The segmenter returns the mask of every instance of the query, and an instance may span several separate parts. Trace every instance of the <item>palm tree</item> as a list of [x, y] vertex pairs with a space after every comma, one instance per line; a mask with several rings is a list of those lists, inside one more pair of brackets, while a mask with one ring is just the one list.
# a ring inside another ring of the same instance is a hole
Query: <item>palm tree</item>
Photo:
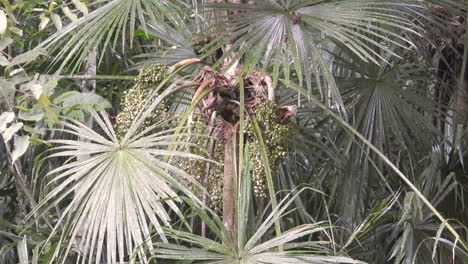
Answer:
[[[8, 104], [0, 120], [0, 127], [12, 170], [11, 177], [17, 177], [17, 191], [24, 220], [4, 224], [6, 241], [17, 243], [19, 260], [27, 262], [29, 253], [47, 263], [72, 261], [113, 263], [131, 261], [148, 263], [154, 259], [186, 260], [207, 263], [391, 263], [465, 261], [468, 255], [463, 216], [456, 213], [464, 208], [466, 177], [463, 172], [465, 129], [463, 89], [467, 58], [467, 45], [445, 41], [466, 34], [466, 8], [460, 1], [328, 0], [187, 1], [145, 0], [102, 1], [87, 5], [77, 0], [39, 9], [44, 38], [34, 44], [34, 49], [6, 58], [2, 85], [22, 91], [24, 99], [17, 99], [20, 112]], [[0, 13], [2, 40], [11, 46], [18, 14], [28, 15], [19, 4], [13, 6], [4, 0], [5, 12]], [[96, 85], [96, 92], [104, 96], [68, 91], [67, 79], [104, 80]], [[76, 75], [91, 54], [97, 54], [97, 75]], [[121, 90], [121, 108], [108, 102]], [[140, 70], [139, 75], [115, 76], [115, 68], [122, 73]], [[42, 146], [27, 149], [30, 138]], [[27, 74], [37, 70], [42, 76], [31, 79]], [[292, 203], [296, 210], [283, 215]], [[46, 132], [41, 135], [35, 130], [46, 127]], [[20, 130], [24, 124], [34, 128]], [[6, 253], [14, 244], [3, 247]], [[302, 192], [304, 187], [315, 192]]]

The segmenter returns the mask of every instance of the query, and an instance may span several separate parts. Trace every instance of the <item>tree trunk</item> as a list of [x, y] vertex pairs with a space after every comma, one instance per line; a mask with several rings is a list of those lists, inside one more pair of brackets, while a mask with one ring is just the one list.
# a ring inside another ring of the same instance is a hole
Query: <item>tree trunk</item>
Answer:
[[[464, 125], [468, 118], [468, 68], [467, 64], [468, 58], [468, 47], [464, 46], [463, 51], [463, 61], [460, 72], [459, 84], [456, 91], [455, 120], [456, 124], [460, 125]], [[467, 45], [468, 35], [465, 35], [465, 45]], [[466, 27], [468, 31], [468, 22]]]
[[[97, 72], [97, 51], [95, 50], [88, 54], [85, 64], [84, 75], [89, 76], [95, 76]], [[81, 88], [82, 92], [89, 92], [94, 93], [96, 88], [96, 80], [88, 79], [86, 79], [82, 81], [82, 86]]]
[[[237, 130], [237, 123], [233, 124], [225, 121], [225, 128], [226, 130], [224, 134], [225, 143], [224, 164], [223, 187], [223, 223], [227, 231], [235, 241], [237, 232], [236, 231], [236, 203], [235, 205], [236, 197], [236, 180], [237, 176], [235, 172], [235, 154], [234, 147], [237, 147], [235, 141]], [[224, 72], [224, 76], [232, 85], [235, 83], [240, 67], [240, 63], [238, 62], [234, 63], [231, 67], [227, 68], [227, 67], [236, 56], [236, 52], [234, 52], [222, 62], [220, 72]], [[212, 3], [241, 3], [241, 0], [211, 0]], [[232, 48], [232, 43], [228, 43], [221, 48], [222, 53], [226, 52]], [[228, 14], [219, 14], [220, 18]], [[220, 58], [215, 58], [216, 60]]]
[[[90, 52], [87, 57], [85, 63], [84, 74], [88, 76], [95, 76], [97, 73], [97, 51], [95, 50], [91, 52]], [[95, 93], [96, 87], [96, 80], [88, 79], [84, 79], [82, 82], [81, 88], [81, 92], [86, 93]], [[88, 117], [90, 118], [85, 119], [85, 121], [88, 127], [92, 128], [93, 126], [93, 121], [92, 117]], [[81, 155], [76, 158], [80, 160], [88, 159], [91, 155]], [[86, 142], [86, 140], [80, 137], [80, 141]]]
[[[85, 65], [83, 70], [85, 75], [95, 76], [97, 72], [97, 51], [95, 50], [90, 52], [87, 57], [85, 61]], [[81, 82], [81, 93], [95, 93], [96, 87], [96, 80], [86, 79]], [[85, 117], [84, 121], [88, 127], [92, 129], [93, 125], [93, 120], [92, 116], [88, 116], [90, 117]], [[78, 161], [82, 160], [86, 160], [91, 158], [91, 154], [86, 154], [82, 155], [78, 155], [77, 158]], [[79, 230], [77, 232], [79, 237], [83, 236], [84, 232], [82, 226], [78, 226]], [[79, 141], [84, 142], [89, 142], [90, 140], [80, 137], [79, 136]], [[77, 238], [75, 242], [75, 246], [79, 245], [82, 239]], [[82, 247], [78, 249], [82, 252], [87, 252], [87, 248]], [[96, 258], [99, 259], [99, 256]]]
[[18, 210], [17, 214], [18, 222], [19, 222], [26, 218], [29, 210], [32, 206], [31, 202], [27, 196], [26, 192], [29, 192], [29, 183], [27, 177], [23, 172], [19, 159], [12, 163], [12, 154], [9, 143], [4, 142], [5, 144], [6, 155], [11, 166], [11, 170], [15, 178], [15, 185], [17, 193]]
[[225, 142], [224, 165], [223, 188], [223, 222], [226, 229], [232, 236], [234, 239], [236, 232], [236, 203], [235, 205], [236, 197], [235, 193], [236, 187], [235, 162], [235, 156], [236, 154], [234, 150], [236, 134], [237, 131], [236, 126], [231, 125], [230, 123], [226, 123]]
[[455, 123], [458, 125], [462, 125], [466, 122], [468, 115], [468, 80], [464, 80], [463, 85], [459, 85], [456, 90], [455, 115]]

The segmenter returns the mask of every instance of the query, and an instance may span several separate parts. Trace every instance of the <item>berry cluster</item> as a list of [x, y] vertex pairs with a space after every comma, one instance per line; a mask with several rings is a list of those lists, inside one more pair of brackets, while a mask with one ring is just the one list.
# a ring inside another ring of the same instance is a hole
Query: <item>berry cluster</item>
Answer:
[[224, 145], [222, 141], [217, 141], [214, 150], [212, 159], [218, 162], [218, 164], [211, 164], [210, 174], [208, 178], [207, 187], [209, 194], [209, 206], [216, 210], [221, 210], [223, 203], [223, 184], [224, 168], [223, 164], [224, 160]]
[[139, 75], [136, 80], [137, 84], [144, 87], [153, 87], [158, 84], [168, 76], [166, 76], [168, 68], [166, 65], [158, 64], [156, 64], [151, 66], [144, 68], [140, 71]]
[[[194, 145], [185, 145], [178, 150], [198, 155], [219, 162], [209, 164], [204, 160], [199, 159], [177, 158], [172, 159], [174, 164], [191, 175], [199, 182], [204, 184], [209, 194], [209, 204], [211, 208], [221, 209], [223, 197], [223, 179], [224, 145], [222, 140], [215, 141], [214, 150], [211, 156], [206, 150], [210, 143], [210, 139], [198, 135], [206, 135], [208, 131], [206, 125], [208, 121], [204, 114], [195, 114], [189, 130], [190, 134], [183, 137], [182, 141], [191, 143]], [[259, 104], [253, 106], [253, 113], [256, 117], [261, 128], [263, 140], [266, 146], [269, 164], [272, 169], [272, 173], [275, 173], [277, 167], [286, 154], [285, 140], [290, 133], [291, 123], [281, 118], [278, 105], [262, 97]], [[122, 110], [116, 118], [116, 134], [120, 139], [125, 135], [142, 108], [148, 96], [154, 87], [166, 77], [167, 67], [162, 65], [154, 65], [141, 70], [134, 87], [126, 91], [122, 103]], [[251, 122], [247, 122], [245, 132], [251, 144], [251, 169], [254, 192], [257, 197], [267, 197], [267, 185], [260, 145], [253, 126]], [[160, 104], [150, 115], [140, 127], [137, 133], [154, 124], [169, 118], [170, 116], [164, 104]]]
[[224, 169], [222, 164], [224, 156], [224, 145], [219, 141], [216, 142], [212, 157], [209, 157], [209, 153], [205, 150], [208, 149], [210, 138], [199, 136], [202, 135], [206, 135], [208, 131], [206, 124], [208, 121], [204, 115], [200, 114], [195, 114], [189, 129], [191, 135], [188, 135], [180, 140], [193, 144], [192, 146], [186, 145], [178, 149], [179, 151], [183, 151], [210, 159], [219, 163], [210, 163], [208, 164], [206, 160], [185, 158], [175, 158], [173, 161], [175, 165], [195, 178], [199, 182], [203, 184], [209, 194], [209, 206], [214, 209], [220, 209], [222, 205], [223, 179], [223, 171]]
[[[138, 77], [137, 77], [135, 85], [130, 89], [126, 90], [121, 104], [122, 111], [117, 115], [115, 127], [117, 136], [121, 138], [125, 135], [128, 130], [137, 116], [151, 91], [153, 87], [163, 80], [165, 78], [167, 67], [162, 65], [155, 65], [142, 69]], [[148, 117], [138, 131], [142, 131], [149, 126], [160, 120], [164, 120], [168, 115], [165, 104], [159, 104], [156, 108]]]
[[[281, 119], [279, 112], [279, 107], [271, 101], [263, 99], [260, 103], [254, 107], [253, 111], [262, 131], [262, 137], [265, 144], [268, 157], [268, 161], [273, 173], [275, 173], [277, 167], [286, 154], [285, 140], [291, 131], [291, 124], [289, 121]], [[260, 143], [254, 129], [252, 122], [248, 122], [246, 126], [247, 135], [250, 141], [251, 168], [252, 177], [254, 192], [257, 197], [266, 197], [267, 186], [266, 175], [264, 169], [264, 164], [261, 152]]]

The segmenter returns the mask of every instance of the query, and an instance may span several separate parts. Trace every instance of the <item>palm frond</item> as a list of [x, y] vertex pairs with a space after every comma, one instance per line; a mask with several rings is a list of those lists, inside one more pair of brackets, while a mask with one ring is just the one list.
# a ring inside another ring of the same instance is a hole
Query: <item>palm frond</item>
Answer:
[[[218, 217], [213, 217], [217, 223], [216, 225], [210, 224], [209, 226], [216, 226], [215, 233], [225, 236], [217, 238], [225, 243], [220, 243], [210, 239], [201, 237], [188, 232], [177, 230], [167, 230], [167, 235], [176, 240], [181, 240], [192, 246], [177, 245], [172, 243], [157, 243], [155, 248], [152, 252], [155, 259], [183, 259], [197, 261], [203, 261], [203, 263], [221, 263], [232, 264], [241, 262], [246, 264], [265, 263], [273, 264], [286, 263], [314, 263], [318, 264], [337, 263], [363, 263], [347, 257], [332, 256], [331, 250], [325, 246], [331, 242], [321, 240], [313, 241], [307, 240], [306, 237], [318, 234], [329, 228], [324, 222], [302, 225], [287, 231], [277, 237], [260, 242], [260, 238], [265, 238], [267, 234], [277, 219], [282, 217], [287, 214], [287, 210], [294, 200], [303, 190], [299, 191], [289, 195], [279, 203], [267, 217], [255, 234], [247, 239], [246, 244], [239, 247], [233, 244], [221, 221]], [[216, 216], [216, 213], [208, 209], [204, 210], [197, 204], [191, 203], [192, 208], [196, 208], [196, 212], [204, 219], [210, 219], [209, 215]], [[285, 251], [276, 251], [279, 246], [284, 246]], [[217, 232], [218, 228], [221, 228], [221, 233]], [[296, 241], [305, 239], [302, 243]]]
[[[50, 140], [51, 143], [59, 144], [48, 158], [66, 158], [71, 161], [47, 173], [52, 179], [48, 185], [51, 189], [34, 211], [44, 212], [58, 205], [66, 205], [51, 235], [52, 236], [61, 229], [62, 234], [53, 258], [60, 262], [72, 250], [80, 252], [84, 261], [92, 262], [104, 255], [109, 263], [121, 262], [141, 245], [153, 246], [148, 239], [156, 232], [163, 241], [167, 241], [162, 226], [171, 227], [170, 209], [184, 219], [177, 203], [180, 200], [176, 191], [180, 190], [192, 199], [199, 199], [185, 186], [189, 185], [201, 187], [189, 174], [161, 160], [165, 156], [175, 156], [191, 158], [200, 158], [195, 155], [183, 152], [166, 150], [165, 146], [176, 143], [185, 144], [172, 139], [173, 130], [163, 131], [145, 136], [140, 134], [124, 145], [116, 136], [113, 128], [106, 114], [92, 112], [93, 118], [105, 135], [103, 136], [80, 122], [67, 121], [61, 132], [78, 136], [90, 142], [74, 140]], [[144, 263], [147, 259], [139, 250], [138, 254]], [[72, 160], [78, 156], [89, 155], [86, 159]]]
[[[163, 41], [163, 46], [161, 47], [158, 42], [157, 44], [147, 46], [152, 49], [149, 52], [137, 55], [136, 58], [144, 58], [144, 60], [138, 62], [133, 68], [140, 68], [155, 64], [173, 64], [186, 59], [197, 57], [195, 44], [191, 37], [194, 36], [193, 28], [185, 27], [181, 29], [177, 29], [170, 25], [164, 22], [154, 21], [149, 21], [147, 24], [147, 33], [155, 37], [159, 40]], [[186, 26], [182, 20], [179, 24]]]
[[115, 48], [118, 43], [124, 51], [127, 46], [133, 47], [134, 31], [140, 26], [146, 31], [146, 23], [148, 18], [154, 21], [159, 21], [166, 16], [163, 14], [170, 11], [174, 6], [167, 1], [163, 0], [112, 0], [110, 1], [103, 1], [104, 5], [99, 7], [87, 15], [69, 24], [59, 31], [51, 36], [40, 44], [36, 49], [43, 48], [48, 50], [49, 54], [54, 54], [54, 58], [51, 65], [60, 64], [59, 72], [66, 69], [73, 73], [78, 70], [86, 55], [100, 47], [104, 50], [110, 45]]
[[[455, 230], [454, 226], [448, 223], [448, 221], [434, 206], [415, 184], [413, 184], [409, 178], [403, 174], [403, 172], [386, 156], [374, 145], [368, 140], [351, 125], [340, 117], [334, 112], [327, 107], [317, 98], [311, 97], [314, 103], [326, 112], [336, 120], [344, 128], [351, 134], [356, 137], [372, 151], [385, 164], [390, 167], [390, 169], [396, 173], [400, 178], [415, 194], [421, 201], [421, 204], [425, 205], [451, 234], [454, 237], [455, 241], [459, 241], [463, 248], [468, 249], [468, 245], [462, 238], [459, 233]], [[302, 89], [298, 88], [299, 92]]]
[[[260, 62], [264, 63], [262, 68], [272, 67], [274, 83], [279, 79], [279, 69], [282, 64], [286, 83], [288, 83], [290, 74], [292, 64], [300, 83], [305, 79], [310, 90], [314, 74], [318, 83], [323, 81], [317, 75], [322, 75], [331, 96], [339, 107], [344, 112], [344, 106], [338, 88], [327, 64], [327, 59], [321, 50], [322, 47], [330, 44], [327, 39], [333, 39], [346, 46], [358, 57], [366, 62], [378, 63], [388, 60], [374, 51], [375, 46], [396, 56], [399, 56], [387, 47], [392, 44], [403, 47], [410, 41], [394, 33], [390, 29], [397, 29], [414, 32], [412, 22], [404, 16], [407, 6], [406, 2], [386, 1], [319, 1], [309, 0], [307, 1], [259, 1], [258, 5], [236, 4], [215, 4], [208, 6], [214, 9], [222, 11], [227, 15], [223, 17], [215, 17], [213, 31], [215, 35], [219, 35], [205, 47], [206, 52], [205, 57], [211, 54], [226, 43], [233, 43], [229, 51], [225, 52], [214, 66], [219, 66], [223, 60], [229, 56], [234, 56], [231, 66], [240, 58], [244, 58], [243, 71], [249, 71]], [[238, 13], [232, 14], [235, 9]]]

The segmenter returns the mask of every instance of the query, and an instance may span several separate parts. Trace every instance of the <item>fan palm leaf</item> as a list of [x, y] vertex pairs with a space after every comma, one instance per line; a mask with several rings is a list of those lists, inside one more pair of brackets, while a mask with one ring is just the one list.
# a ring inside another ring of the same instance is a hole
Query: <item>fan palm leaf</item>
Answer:
[[[289, 213], [288, 209], [295, 200], [305, 189], [291, 191], [259, 224], [257, 230], [252, 230], [249, 226], [253, 218], [251, 208], [252, 202], [251, 195], [252, 191], [249, 164], [249, 145], [247, 144], [244, 153], [244, 160], [238, 185], [237, 232], [232, 233], [227, 231], [220, 217], [213, 211], [204, 206], [185, 198], [185, 200], [196, 214], [203, 220], [215, 236], [216, 240], [211, 239], [180, 230], [167, 230], [167, 235], [178, 243], [157, 243], [155, 249], [151, 252], [156, 259], [182, 259], [205, 263], [247, 264], [266, 263], [274, 264], [278, 263], [314, 263], [318, 264], [335, 263], [362, 263], [343, 256], [334, 256], [332, 252], [327, 246], [334, 241], [318, 240], [314, 241], [310, 239], [326, 232], [330, 227], [324, 222], [317, 222], [298, 226], [269, 239], [271, 229], [280, 219]], [[187, 243], [189, 247], [182, 244]]]
[[[428, 70], [421, 57], [414, 51], [394, 46], [390, 48], [405, 58], [398, 58], [382, 50], [375, 49], [382, 56], [387, 58], [387, 62], [381, 65], [364, 62], [345, 46], [335, 41], [335, 46], [331, 54], [331, 68], [339, 86], [347, 110], [350, 121], [359, 132], [383, 152], [393, 161], [418, 159], [425, 155], [442, 135], [433, 124], [433, 120], [443, 120], [446, 115], [432, 100], [431, 95], [436, 79]], [[373, 184], [386, 183], [393, 180], [382, 175], [385, 171], [382, 166], [382, 162], [375, 158], [375, 154], [369, 153], [368, 147], [362, 145], [340, 128], [330, 128], [335, 130], [337, 148], [343, 149], [347, 164], [346, 175], [339, 180], [348, 183], [341, 186], [346, 190], [338, 193], [342, 204], [340, 214], [344, 220], [359, 223], [365, 214], [371, 200], [368, 197], [369, 186]], [[328, 124], [330, 120], [323, 119], [322, 123]]]
[[[444, 227], [454, 236], [455, 241], [459, 241], [463, 248], [468, 249], [468, 245], [466, 243], [452, 225], [448, 223], [448, 221], [433, 205], [409, 179], [408, 177], [404, 175], [400, 169], [386, 156], [374, 145], [368, 140], [351, 125], [350, 124], [327, 107], [316, 97], [311, 97], [314, 103], [326, 112], [336, 120], [343, 128], [347, 129], [349, 133], [357, 137], [371, 151], [376, 154], [377, 157], [381, 159], [383, 163], [390, 167], [390, 169], [396, 173], [400, 178], [415, 194], [422, 202], [422, 204], [426, 205], [433, 215], [439, 219]], [[304, 88], [297, 87], [294, 83], [294, 85], [299, 92]]]
[[[51, 143], [59, 144], [48, 158], [67, 158], [68, 162], [46, 174], [52, 178], [48, 185], [51, 190], [39, 204], [35, 211], [45, 212], [57, 205], [66, 204], [54, 229], [51, 236], [61, 229], [62, 234], [53, 258], [59, 263], [72, 249], [79, 252], [84, 261], [91, 262], [104, 256], [108, 263], [122, 262], [141, 245], [152, 246], [148, 239], [156, 232], [163, 241], [167, 241], [162, 226], [171, 227], [170, 209], [184, 219], [177, 203], [179, 197], [175, 190], [180, 190], [194, 200], [199, 199], [188, 189], [187, 184], [200, 187], [192, 177], [183, 171], [162, 160], [163, 156], [175, 156], [191, 158], [200, 158], [195, 155], [183, 152], [166, 150], [165, 145], [184, 144], [174, 140], [173, 129], [165, 130], [144, 135], [140, 133], [132, 137], [124, 143], [116, 137], [113, 127], [106, 114], [92, 112], [92, 116], [104, 135], [98, 133], [84, 124], [74, 121], [65, 122], [62, 132], [81, 137], [89, 142], [74, 140], [50, 140]], [[142, 262], [146, 262], [145, 256], [138, 252]], [[78, 156], [89, 158], [73, 160]]]
[[[70, 23], [41, 43], [36, 49], [44, 48], [51, 54], [55, 55], [51, 65], [61, 64], [57, 71], [67, 69], [72, 72], [77, 71], [87, 54], [101, 46], [104, 51], [111, 43], [113, 47], [121, 43], [121, 47], [124, 51], [129, 42], [132, 48], [135, 29], [141, 25], [146, 32], [146, 21], [149, 17], [152, 21], [160, 21], [165, 17], [164, 13], [171, 9], [175, 6], [164, 0], [112, 0], [101, 2], [103, 5], [74, 22]], [[178, 14], [173, 13], [174, 16]]]
[[[414, 192], [407, 192], [405, 198], [401, 216], [395, 231], [399, 235], [395, 237], [395, 241], [391, 253], [391, 259], [394, 259], [394, 263], [406, 262], [425, 263], [433, 259], [437, 253], [438, 255], [452, 253], [456, 254], [462, 259], [466, 259], [467, 255], [463, 248], [456, 245], [451, 245], [444, 239], [440, 239], [445, 227], [434, 222], [434, 213], [427, 208], [421, 206], [421, 202]], [[442, 169], [445, 162], [443, 158], [443, 154], [440, 147], [434, 147], [430, 157], [420, 162], [423, 167], [422, 173], [418, 177], [417, 183], [420, 190], [426, 197], [430, 197], [430, 201], [434, 206], [441, 207], [441, 203], [453, 192], [457, 186], [455, 179], [454, 174], [444, 175]], [[445, 259], [440, 262], [433, 260], [434, 263], [444, 263]], [[443, 250], [437, 250], [438, 247], [442, 248], [447, 247]]]
[[[235, 54], [235, 59], [231, 61], [231, 65], [240, 58], [244, 58], [244, 70], [248, 71], [262, 61], [264, 69], [272, 65], [274, 84], [278, 79], [282, 64], [286, 83], [289, 81], [291, 63], [301, 84], [304, 77], [310, 90], [314, 74], [320, 88], [321, 81], [317, 74], [321, 73], [328, 87], [330, 95], [344, 113], [344, 106], [338, 89], [321, 48], [330, 44], [328, 40], [333, 39], [344, 45], [365, 62], [372, 62], [377, 64], [387, 60], [375, 51], [376, 47], [397, 56], [388, 46], [393, 45], [404, 47], [408, 40], [392, 31], [396, 29], [414, 32], [414, 27], [410, 20], [403, 15], [407, 13], [408, 3], [399, 1], [364, 1], [360, 0], [346, 1], [263, 1], [257, 1], [259, 5], [235, 4], [213, 4], [208, 7], [223, 11], [227, 14], [223, 22], [217, 22], [223, 18], [216, 17], [214, 22], [213, 33], [218, 36], [205, 47], [206, 52], [205, 56], [209, 56], [226, 43], [232, 43], [232, 48], [223, 55], [214, 66], [218, 66], [227, 57]], [[232, 14], [235, 10], [241, 13]]]
[[[234, 264], [241, 263], [246, 264], [267, 263], [271, 264], [290, 263], [326, 264], [331, 263], [363, 263], [344, 256], [334, 256], [326, 245], [332, 243], [328, 241], [308, 241], [307, 237], [325, 232], [329, 227], [323, 222], [301, 225], [289, 230], [274, 238], [262, 241], [261, 238], [266, 237], [268, 232], [277, 220], [285, 215], [287, 209], [301, 191], [289, 195], [279, 203], [260, 225], [257, 231], [251, 236], [246, 238], [245, 242], [238, 245], [234, 244], [233, 240], [225, 229], [219, 217], [212, 211], [208, 209], [204, 210], [194, 203], [189, 204], [193, 207], [199, 207], [195, 210], [202, 219], [211, 219], [209, 227], [222, 243], [187, 232], [178, 230], [167, 230], [167, 234], [174, 239], [188, 243], [191, 247], [170, 243], [158, 243], [153, 251], [154, 258], [159, 259], [191, 260], [197, 263], [217, 263]], [[283, 247], [284, 251], [278, 251], [278, 247]], [[246, 230], [238, 230], [245, 234]], [[296, 242], [298, 240], [304, 242]]]
[[[139, 68], [155, 64], [173, 64], [186, 59], [198, 57], [194, 48], [195, 43], [191, 39], [194, 34], [189, 27], [187, 28], [178, 30], [165, 22], [149, 21], [147, 24], [147, 33], [155, 37], [159, 40], [162, 40], [166, 46], [161, 47], [158, 43], [154, 45], [149, 45], [149, 47], [154, 48], [149, 52], [137, 55], [136, 58], [144, 58], [144, 60], [139, 62], [135, 66], [135, 68]], [[185, 25], [182, 21], [180, 24]]]

